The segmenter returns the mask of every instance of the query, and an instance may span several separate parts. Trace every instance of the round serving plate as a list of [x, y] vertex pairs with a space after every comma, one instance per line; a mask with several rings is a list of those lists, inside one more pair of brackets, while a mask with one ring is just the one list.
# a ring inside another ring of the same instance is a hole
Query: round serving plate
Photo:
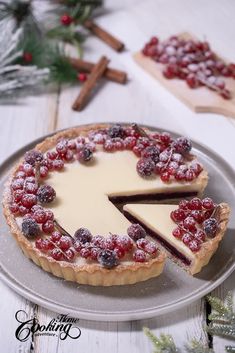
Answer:
[[[17, 292], [31, 301], [56, 312], [68, 314], [82, 319], [110, 321], [124, 321], [148, 318], [178, 309], [202, 297], [224, 281], [233, 271], [235, 267], [234, 238], [235, 219], [233, 211], [231, 217], [226, 235], [217, 252], [206, 267], [197, 275], [193, 277], [188, 274], [170, 261], [167, 261], [165, 268], [161, 276], [135, 285], [106, 287], [94, 287], [66, 281], [46, 272], [25, 257], [12, 236], [1, 211], [0, 216], [0, 277], [8, 285]], [[217, 202], [224, 201], [228, 202], [233, 210], [235, 209], [235, 173], [223, 159], [207, 148], [193, 141], [193, 151], [199, 158], [209, 173], [210, 179], [205, 194], [212, 197]], [[21, 149], [5, 161], [0, 168], [0, 197], [2, 197], [3, 187], [11, 168], [26, 151], [32, 148], [46, 137], [46, 135]], [[145, 126], [150, 129], [162, 131], [155, 127]], [[177, 134], [170, 132], [176, 138]]]

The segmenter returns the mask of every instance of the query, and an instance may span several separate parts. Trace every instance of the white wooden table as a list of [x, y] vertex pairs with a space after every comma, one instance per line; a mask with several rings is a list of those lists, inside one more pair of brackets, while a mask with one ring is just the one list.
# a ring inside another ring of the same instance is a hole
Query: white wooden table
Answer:
[[[79, 88], [68, 88], [57, 92], [22, 98], [17, 103], [0, 106], [0, 161], [2, 161], [19, 148], [34, 139], [55, 130], [85, 123], [104, 121], [133, 121], [154, 125], [182, 133], [212, 148], [235, 168], [234, 152], [235, 146], [235, 119], [209, 114], [196, 114], [191, 111], [139, 68], [132, 60], [131, 53], [139, 48], [153, 33], [162, 37], [188, 30], [200, 38], [207, 38], [212, 44], [213, 48], [224, 56], [235, 62], [234, 40], [235, 36], [234, 16], [235, 10], [235, 2], [231, 0], [216, 1], [212, 0], [144, 0], [125, 0], [117, 2], [110, 0], [105, 3], [107, 12], [96, 20], [122, 39], [126, 43], [127, 51], [118, 55], [93, 36], [86, 43], [86, 57], [91, 60], [97, 60], [101, 54], [105, 54], [112, 59], [112, 65], [128, 71], [130, 80], [127, 86], [110, 83], [104, 83], [87, 108], [81, 113], [72, 112], [71, 107]], [[53, 337], [37, 337], [35, 343], [35, 352], [68, 352], [73, 353], [78, 352], [115, 353], [134, 352], [149, 353], [153, 350], [151, 344], [142, 332], [142, 326], [148, 326], [156, 333], [165, 332], [173, 335], [176, 343], [180, 346], [190, 337], [207, 340], [202, 330], [206, 317], [205, 300], [201, 299], [187, 307], [164, 316], [146, 320], [122, 323], [105, 323], [80, 320], [79, 325], [82, 331], [81, 337], [77, 340], [60, 341]], [[4, 284], [0, 282], [0, 346], [5, 348], [4, 352], [29, 352], [30, 341], [23, 343], [16, 340], [14, 333], [17, 325], [14, 315], [17, 310], [23, 309], [30, 313], [36, 313], [41, 324], [49, 322], [55, 314], [26, 300], [15, 293]], [[234, 290], [235, 273], [212, 293], [223, 298], [226, 291]], [[224, 352], [224, 346], [228, 341], [214, 337], [213, 345], [216, 352]]]

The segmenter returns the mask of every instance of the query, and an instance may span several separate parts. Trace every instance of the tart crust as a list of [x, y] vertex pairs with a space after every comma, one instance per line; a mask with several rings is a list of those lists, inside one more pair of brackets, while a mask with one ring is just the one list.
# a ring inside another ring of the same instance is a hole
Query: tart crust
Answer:
[[[54, 275], [69, 281], [74, 281], [83, 284], [87, 284], [95, 286], [107, 286], [132, 284], [146, 280], [160, 275], [163, 270], [166, 257], [165, 252], [160, 252], [157, 257], [146, 262], [140, 263], [121, 264], [110, 270], [105, 268], [98, 264], [92, 264], [78, 265], [64, 261], [57, 261], [38, 250], [23, 234], [9, 208], [10, 200], [10, 185], [19, 165], [23, 161], [23, 157], [13, 170], [5, 187], [3, 199], [3, 211], [9, 226], [14, 237], [26, 256], [36, 264]], [[74, 138], [81, 134], [85, 136], [92, 130], [101, 129], [111, 126], [107, 124], [95, 124], [93, 125], [85, 126], [67, 129], [47, 138], [42, 142], [36, 145], [35, 149], [44, 153], [55, 146], [57, 142], [60, 138]], [[207, 184], [208, 180], [207, 172], [203, 169], [198, 178], [201, 187], [198, 196], [202, 194]], [[206, 264], [211, 256], [206, 253], [211, 249], [205, 250], [206, 259], [202, 260]], [[226, 225], [223, 227], [225, 232]], [[212, 252], [213, 254], [216, 249]]]

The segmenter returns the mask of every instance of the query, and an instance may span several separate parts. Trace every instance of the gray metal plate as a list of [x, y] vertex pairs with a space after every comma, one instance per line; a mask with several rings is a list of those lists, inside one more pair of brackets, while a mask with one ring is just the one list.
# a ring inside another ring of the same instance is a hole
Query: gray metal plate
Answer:
[[[175, 310], [200, 298], [209, 292], [221, 283], [233, 272], [235, 265], [234, 237], [235, 219], [233, 212], [226, 235], [217, 252], [208, 265], [193, 278], [168, 260], [162, 275], [157, 278], [133, 285], [113, 287], [93, 287], [65, 281], [46, 272], [25, 257], [12, 236], [1, 211], [0, 216], [0, 276], [2, 280], [17, 292], [28, 299], [40, 305], [57, 312], [69, 314], [84, 319], [110, 321], [124, 321], [151, 317]], [[206, 195], [213, 197], [217, 202], [226, 201], [231, 205], [232, 212], [235, 208], [235, 173], [223, 159], [208, 149], [194, 142], [194, 151], [205, 166], [210, 176], [209, 184], [206, 190]], [[45, 138], [44, 137], [24, 147], [4, 162], [0, 168], [0, 199], [2, 196], [3, 186], [11, 168], [26, 150], [30, 149], [37, 143]]]

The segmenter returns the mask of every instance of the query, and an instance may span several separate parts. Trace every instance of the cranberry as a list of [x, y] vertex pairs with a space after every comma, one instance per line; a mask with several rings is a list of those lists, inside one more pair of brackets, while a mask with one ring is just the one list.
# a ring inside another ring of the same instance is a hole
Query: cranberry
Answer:
[[185, 245], [188, 245], [193, 239], [193, 238], [189, 233], [185, 233], [182, 237], [182, 240]]
[[147, 258], [146, 259], [146, 254], [143, 250], [137, 249], [133, 254], [133, 258], [135, 262], [145, 262]]
[[169, 133], [168, 132], [164, 132], [160, 134], [159, 137], [160, 141], [166, 145], [170, 145], [169, 144], [171, 141], [171, 137]]
[[163, 172], [160, 174], [161, 181], [162, 180], [164, 182], [169, 182], [170, 178], [170, 173], [167, 171]]
[[149, 253], [148, 254], [152, 255], [152, 256], [157, 254], [158, 249], [155, 243], [153, 242], [149, 242], [145, 247], [145, 252]]
[[38, 236], [40, 232], [40, 229], [38, 225], [34, 219], [30, 218], [24, 218], [22, 222], [22, 231], [24, 235], [28, 238]]
[[115, 145], [112, 141], [112, 140], [107, 139], [104, 144], [103, 147], [106, 152], [113, 152], [115, 149]]
[[37, 197], [40, 203], [48, 203], [52, 202], [55, 198], [56, 197], [56, 193], [54, 189], [49, 185], [44, 185], [40, 186], [37, 192]]
[[26, 182], [24, 186], [24, 191], [27, 193], [32, 194], [36, 194], [38, 189], [38, 185], [35, 183]]
[[53, 231], [51, 235], [51, 239], [53, 242], [57, 242], [61, 239], [62, 235], [57, 231]]
[[99, 248], [95, 247], [93, 248], [91, 248], [90, 253], [90, 258], [95, 261], [98, 259], [98, 256], [101, 250]]
[[85, 82], [87, 79], [87, 74], [82, 72], [80, 73], [78, 73], [77, 77], [80, 82]]
[[46, 222], [47, 220], [47, 216], [45, 211], [43, 210], [38, 210], [34, 212], [33, 218], [34, 218], [36, 222], [41, 224]]
[[118, 236], [115, 240], [115, 245], [116, 247], [125, 251], [129, 251], [132, 247], [133, 245], [131, 239], [127, 236]]
[[24, 158], [26, 163], [31, 164], [29, 165], [36, 166], [34, 165], [38, 162], [39, 164], [43, 159], [43, 154], [40, 152], [36, 150], [33, 150], [26, 152]]
[[159, 175], [160, 174], [164, 172], [165, 168], [165, 163], [163, 162], [158, 162], [155, 167], [155, 174]]
[[203, 213], [198, 210], [193, 210], [191, 213], [191, 215], [195, 220], [197, 223], [201, 224], [203, 221], [204, 220]]
[[64, 256], [63, 252], [59, 249], [58, 248], [54, 248], [50, 253], [50, 254], [52, 257], [54, 259], [58, 261], [64, 260]]
[[194, 179], [195, 179], [196, 176], [195, 173], [191, 170], [190, 169], [186, 171], [185, 176], [185, 180], [190, 182], [191, 181]]
[[10, 211], [14, 214], [17, 214], [19, 211], [19, 205], [15, 204], [17, 203], [12, 203], [9, 207]]
[[200, 199], [198, 198], [193, 198], [193, 199], [189, 201], [188, 208], [191, 210], [201, 210], [202, 208], [202, 203]]
[[94, 236], [92, 239], [92, 243], [93, 245], [98, 247], [102, 247], [103, 245], [104, 238], [102, 236], [98, 235]]
[[24, 179], [20, 178], [19, 179], [15, 179], [12, 181], [11, 186], [12, 190], [14, 190], [23, 189], [24, 183]]
[[64, 140], [61, 140], [57, 143], [56, 148], [57, 151], [60, 156], [61, 156], [65, 155], [68, 149], [68, 141], [63, 139]]
[[26, 215], [28, 213], [28, 209], [25, 207], [21, 205], [19, 207], [19, 214], [22, 216]]
[[49, 171], [47, 167], [45, 166], [41, 166], [39, 170], [40, 176], [42, 178], [48, 177], [47, 176]]
[[76, 142], [73, 140], [69, 140], [67, 144], [68, 149], [71, 150], [75, 150], [76, 148]]
[[118, 260], [119, 259], [120, 259], [125, 256], [125, 251], [121, 248], [115, 248], [114, 251], [114, 253]]
[[143, 150], [144, 150], [145, 146], [139, 143], [137, 145], [133, 147], [133, 151], [136, 156], [139, 157], [140, 157]]
[[129, 237], [135, 241], [136, 241], [141, 238], [145, 238], [146, 236], [146, 232], [143, 227], [139, 224], [133, 224], [127, 229], [127, 233]]
[[25, 63], [31, 63], [33, 61], [33, 57], [32, 53], [28, 52], [23, 52], [23, 59]]
[[205, 197], [202, 201], [202, 205], [205, 209], [210, 210], [214, 208], [214, 203], [212, 199], [208, 197], [206, 199]]
[[42, 225], [42, 231], [47, 234], [49, 234], [53, 232], [54, 230], [54, 222], [49, 220], [47, 221], [43, 224]]
[[48, 151], [47, 154], [48, 159], [53, 160], [57, 159], [58, 155], [59, 154], [55, 151]]
[[37, 197], [33, 194], [24, 194], [22, 197], [21, 201], [22, 205], [28, 209], [29, 209], [37, 203]]
[[73, 22], [73, 18], [68, 14], [66, 14], [68, 13], [64, 14], [60, 17], [60, 21], [62, 25], [67, 26], [68, 26]]
[[183, 222], [184, 229], [185, 228], [189, 230], [189, 231], [194, 232], [196, 229], [196, 223], [194, 218], [190, 216], [189, 216], [185, 218]]
[[155, 165], [153, 161], [149, 158], [141, 158], [137, 163], [136, 168], [139, 175], [143, 177], [147, 177], [151, 176], [155, 168]]
[[15, 191], [14, 190], [13, 197], [15, 202], [17, 203], [21, 201], [23, 194], [24, 196], [24, 191], [20, 189], [19, 189]]
[[84, 228], [80, 228], [75, 232], [74, 237], [75, 238], [73, 239], [78, 240], [84, 244], [91, 241], [92, 240], [92, 236], [90, 231], [88, 229]]
[[25, 163], [23, 166], [23, 171], [25, 172], [26, 176], [34, 176], [35, 172], [34, 174], [34, 169], [32, 165], [28, 163]]
[[153, 46], [154, 45], [158, 44], [159, 40], [156, 36], [155, 36], [151, 38], [150, 42]]
[[53, 161], [53, 165], [54, 169], [59, 171], [63, 169], [64, 167], [64, 162], [60, 159], [55, 160]]
[[179, 208], [183, 210], [187, 210], [188, 209], [189, 201], [187, 200], [181, 200], [179, 203]]
[[74, 156], [73, 152], [71, 152], [73, 151], [69, 149], [64, 156], [64, 160], [68, 162], [71, 162], [73, 160]]
[[53, 249], [54, 248], [54, 244], [47, 239], [38, 239], [37, 241], [36, 239], [35, 245], [38, 249], [46, 252], [49, 250]]
[[26, 176], [26, 174], [22, 171], [18, 171], [15, 176], [16, 178], [20, 178], [24, 179]]
[[74, 259], [75, 255], [74, 249], [73, 248], [69, 248], [69, 249], [65, 251], [66, 259], [70, 261], [72, 261]]
[[52, 211], [51, 210], [47, 210], [45, 211], [46, 213], [47, 220], [49, 220], [53, 221], [54, 219], [54, 215]]
[[199, 86], [199, 82], [195, 74], [191, 73], [188, 76], [187, 74], [186, 81], [187, 83], [190, 88], [195, 88]]
[[202, 230], [198, 230], [194, 235], [194, 238], [198, 241], [202, 243], [203, 242], [206, 240], [206, 235]]
[[173, 236], [179, 239], [181, 239], [182, 235], [183, 235], [183, 231], [178, 227], [174, 229], [172, 233]]
[[136, 138], [133, 136], [129, 136], [125, 138], [124, 141], [124, 146], [127, 150], [128, 149], [132, 150], [133, 148], [136, 144]]
[[75, 240], [75, 242], [73, 244], [75, 250], [79, 253], [83, 247], [83, 243], [79, 242], [81, 241]]
[[103, 245], [104, 249], [114, 250], [116, 244], [115, 243], [111, 238], [107, 238], [106, 240], [105, 238]]
[[144, 250], [145, 250], [145, 248], [149, 242], [146, 238], [141, 238], [137, 240], [136, 244], [137, 248]]
[[175, 222], [179, 222], [184, 220], [186, 218], [186, 214], [185, 214], [184, 210], [180, 209], [175, 209], [177, 210], [172, 211], [170, 215], [172, 220]]
[[197, 252], [199, 251], [201, 247], [200, 242], [199, 243], [196, 239], [192, 239], [194, 240], [191, 240], [188, 244], [189, 249], [193, 252]]
[[62, 236], [58, 242], [57, 243], [58, 247], [62, 250], [65, 251], [69, 249], [72, 244], [71, 243], [71, 239], [67, 236]]

